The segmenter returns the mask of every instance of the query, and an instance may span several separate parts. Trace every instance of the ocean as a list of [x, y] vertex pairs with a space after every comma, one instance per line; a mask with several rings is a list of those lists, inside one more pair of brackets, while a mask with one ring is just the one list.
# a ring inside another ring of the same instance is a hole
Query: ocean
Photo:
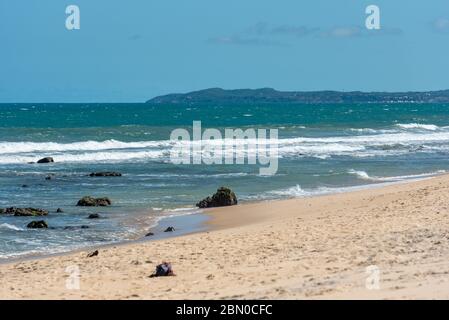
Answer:
[[[0, 104], [0, 208], [13, 207], [34, 207], [49, 210], [50, 214], [44, 218], [52, 228], [44, 230], [27, 229], [26, 225], [36, 218], [0, 216], [0, 260], [68, 251], [84, 247], [140, 239], [150, 230], [161, 233], [164, 218], [182, 217], [182, 221], [194, 220], [199, 210], [194, 207], [197, 201], [211, 194], [220, 186], [227, 186], [233, 189], [241, 202], [300, 197], [337, 192], [433, 176], [449, 170], [449, 104], [399, 104], [307, 105], [285, 104], [239, 105], [158, 105], [136, 104]], [[279, 167], [276, 176], [260, 176], [258, 165], [176, 165], [170, 162], [170, 151], [174, 144], [169, 139], [171, 131], [177, 128], [190, 129], [195, 120], [201, 120], [203, 128], [279, 129]], [[114, 204], [110, 207], [94, 208], [76, 207], [77, 200], [86, 195], [110, 198]], [[99, 171], [120, 171], [123, 177], [90, 178], [87, 174]], [[48, 156], [54, 157], [54, 164], [29, 163]], [[86, 219], [90, 213], [100, 213], [101, 219]], [[189, 222], [178, 226], [188, 232]], [[56, 208], [62, 208], [64, 213], [56, 213]]]

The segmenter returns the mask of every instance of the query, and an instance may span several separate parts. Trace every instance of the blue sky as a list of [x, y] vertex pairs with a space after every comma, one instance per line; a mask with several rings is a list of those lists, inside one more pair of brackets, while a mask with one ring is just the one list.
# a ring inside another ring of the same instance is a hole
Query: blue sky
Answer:
[[[361, 0], [322, 1], [272, 0], [135, 0], [131, 1], [81, 0], [0, 0], [0, 102], [140, 102], [160, 94], [189, 91], [212, 87], [235, 88], [272, 87], [281, 90], [338, 90], [389, 91], [449, 89], [449, 6], [446, 0], [421, 1]], [[365, 7], [371, 4], [379, 5], [381, 12], [381, 31], [365, 31]], [[81, 12], [81, 30], [68, 31], [65, 27], [65, 8], [72, 4], [78, 5]]]

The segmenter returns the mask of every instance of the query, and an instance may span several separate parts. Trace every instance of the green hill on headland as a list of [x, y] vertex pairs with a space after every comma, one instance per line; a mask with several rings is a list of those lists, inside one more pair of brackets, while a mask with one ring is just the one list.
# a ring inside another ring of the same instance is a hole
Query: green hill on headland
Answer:
[[271, 88], [253, 89], [245, 89], [227, 90], [219, 88], [213, 88], [182, 94], [171, 94], [155, 97], [146, 102], [150, 104], [173, 104], [196, 103], [286, 103], [389, 103], [449, 103], [449, 90], [420, 92], [366, 92], [356, 91], [350, 92], [328, 91], [317, 91], [309, 92], [291, 91], [287, 92], [279, 91]]

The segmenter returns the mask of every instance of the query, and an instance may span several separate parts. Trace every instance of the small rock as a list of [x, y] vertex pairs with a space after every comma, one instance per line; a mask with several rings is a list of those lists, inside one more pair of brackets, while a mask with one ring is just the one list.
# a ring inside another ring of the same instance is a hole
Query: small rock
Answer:
[[48, 228], [48, 226], [46, 222], [42, 220], [40, 221], [34, 221], [30, 222], [27, 226], [27, 228], [36, 229]]
[[99, 219], [100, 217], [101, 216], [97, 213], [93, 213], [95, 214], [90, 214], [88, 217], [88, 219]]
[[16, 216], [43, 216], [48, 215], [48, 211], [40, 209], [30, 208], [21, 208], [9, 207], [11, 208], [2, 209], [1, 208], [0, 213], [4, 214], [8, 214]]
[[175, 228], [170, 226], [171, 227], [169, 227], [163, 232], [174, 232], [175, 230]]
[[30, 186], [25, 184], [24, 184], [20, 187], [24, 188], [28, 188]]
[[44, 179], [47, 180], [52, 180], [52, 176], [48, 176]]
[[96, 250], [92, 252], [87, 255], [88, 259], [89, 258], [93, 257], [98, 256], [99, 252], [100, 251]]
[[112, 204], [111, 200], [110, 199], [106, 197], [102, 198], [95, 198], [88, 196], [86, 196], [84, 197], [78, 201], [77, 206], [108, 206]]
[[62, 229], [66, 230], [70, 230], [83, 229], [87, 229], [90, 227], [86, 225], [82, 225], [80, 226], [66, 226]]
[[51, 163], [55, 162], [53, 161], [55, 160], [51, 157], [46, 157], [44, 158], [43, 158], [37, 161], [38, 164]]
[[88, 175], [91, 177], [118, 177], [122, 176], [122, 174], [118, 172], [95, 172]]
[[167, 262], [163, 262], [163, 263], [157, 266], [155, 271], [150, 277], [172, 276], [175, 276], [171, 263]]
[[155, 236], [154, 235], [154, 233], [150, 232], [146, 234], [145, 237]]
[[59, 208], [56, 210], [56, 213], [63, 213], [64, 212], [63, 209]]

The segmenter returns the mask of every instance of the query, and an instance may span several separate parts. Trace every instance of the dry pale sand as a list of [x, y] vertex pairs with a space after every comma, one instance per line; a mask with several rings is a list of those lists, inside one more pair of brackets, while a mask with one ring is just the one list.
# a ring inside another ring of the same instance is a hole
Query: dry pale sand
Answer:
[[[210, 211], [212, 231], [163, 240], [105, 248], [101, 248], [98, 257], [86, 258], [86, 252], [79, 252], [57, 257], [0, 265], [0, 298], [59, 299], [250, 299], [295, 299], [299, 298], [316, 299], [356, 299], [449, 298], [449, 176], [441, 176], [427, 180], [344, 194], [242, 205]], [[164, 260], [172, 261], [177, 277], [149, 278], [156, 264]], [[380, 272], [380, 289], [370, 290], [366, 286], [367, 276], [366, 267], [376, 265]], [[76, 265], [80, 271], [80, 289], [67, 289], [66, 284], [70, 278], [65, 268]]]

